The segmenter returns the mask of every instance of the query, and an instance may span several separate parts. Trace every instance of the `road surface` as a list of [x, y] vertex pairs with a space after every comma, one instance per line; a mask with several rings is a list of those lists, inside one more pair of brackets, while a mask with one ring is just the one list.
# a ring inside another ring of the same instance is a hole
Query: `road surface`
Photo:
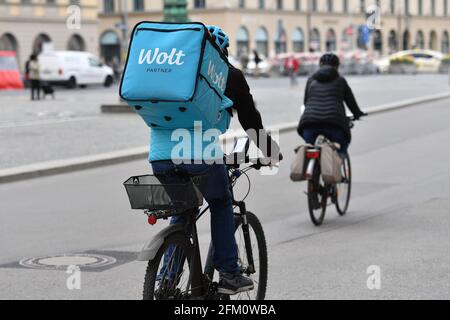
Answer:
[[[450, 232], [450, 192], [448, 162], [450, 151], [448, 144], [450, 137], [450, 99], [372, 116], [358, 123], [354, 131], [354, 140], [350, 150], [353, 162], [354, 190], [349, 214], [339, 218], [335, 209], [330, 207], [322, 227], [315, 228], [309, 220], [304, 192], [306, 185], [290, 183], [288, 176], [294, 147], [301, 142], [294, 132], [281, 135], [281, 146], [286, 157], [278, 175], [270, 176], [252, 175], [252, 191], [248, 199], [248, 208], [259, 216], [265, 229], [269, 252], [269, 283], [267, 299], [450, 299]], [[153, 227], [146, 224], [145, 216], [139, 212], [130, 210], [125, 191], [121, 183], [130, 176], [150, 171], [144, 160], [72, 173], [0, 185], [0, 299], [137, 299], [141, 297], [145, 263], [132, 260], [145, 241], [166, 225], [163, 220]], [[97, 272], [81, 272], [81, 290], [68, 290], [66, 286], [68, 275], [63, 270], [55, 271], [20, 268], [17, 262], [25, 258], [59, 254], [93, 252], [117, 257], [118, 263]], [[378, 266], [381, 273], [381, 290], [369, 290], [367, 285], [369, 266]], [[206, 247], [209, 231], [209, 217], [205, 217], [199, 227], [201, 243]], [[238, 194], [244, 194], [246, 184], [243, 180]]]
[[[147, 125], [135, 114], [101, 114], [100, 105], [118, 102], [118, 88], [89, 87], [85, 89], [67, 90], [57, 88], [55, 101], [49, 98], [44, 101], [29, 101], [28, 92], [0, 92], [0, 169], [70, 158], [85, 156], [144, 146], [148, 144], [149, 136]], [[348, 80], [354, 91], [358, 101], [363, 108], [372, 106], [430, 95], [448, 92], [448, 80], [446, 75], [426, 74], [417, 76], [399, 75], [349, 76]], [[251, 89], [258, 106], [261, 111], [265, 125], [270, 126], [297, 120], [299, 116], [299, 109], [302, 102], [306, 78], [302, 77], [298, 88], [289, 88], [289, 78], [249, 79]], [[238, 125], [235, 118], [232, 126]]]

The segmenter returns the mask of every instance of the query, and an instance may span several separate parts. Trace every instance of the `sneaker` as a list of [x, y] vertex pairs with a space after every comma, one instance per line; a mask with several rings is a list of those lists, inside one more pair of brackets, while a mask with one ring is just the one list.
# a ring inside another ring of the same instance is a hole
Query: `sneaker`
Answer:
[[218, 289], [218, 293], [223, 294], [229, 295], [233, 295], [242, 292], [249, 291], [254, 289], [254, 285], [251, 279], [240, 274], [236, 275], [232, 274], [220, 273], [220, 279]]

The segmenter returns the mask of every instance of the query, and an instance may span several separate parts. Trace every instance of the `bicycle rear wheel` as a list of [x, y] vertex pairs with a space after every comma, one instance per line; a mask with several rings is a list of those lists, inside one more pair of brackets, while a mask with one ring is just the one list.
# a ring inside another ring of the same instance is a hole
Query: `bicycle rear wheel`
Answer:
[[320, 166], [317, 161], [314, 167], [313, 174], [312, 178], [308, 182], [308, 193], [307, 191], [308, 199], [308, 207], [310, 215], [311, 220], [316, 227], [322, 225], [325, 216], [327, 205], [328, 192], [328, 188], [321, 178], [320, 170]]
[[342, 182], [336, 185], [336, 202], [335, 202], [338, 213], [342, 216], [346, 214], [348, 209], [351, 195], [352, 179], [351, 164], [349, 155], [347, 155], [343, 162], [342, 169], [342, 175], [343, 179]]
[[251, 249], [254, 262], [255, 270], [250, 270], [242, 225], [242, 216], [236, 216], [236, 230], [235, 235], [238, 248], [238, 262], [244, 275], [250, 277], [254, 283], [254, 289], [251, 291], [241, 293], [230, 297], [231, 299], [242, 300], [264, 300], [266, 292], [268, 272], [268, 263], [267, 248], [265, 236], [262, 226], [256, 215], [247, 211], [246, 216], [249, 226], [249, 230], [251, 242]]
[[174, 233], [167, 238], [153, 260], [149, 260], [145, 276], [143, 295], [143, 300], [187, 300], [191, 298], [192, 288], [191, 277], [191, 270], [194, 252], [191, 244], [188, 238], [183, 233]]

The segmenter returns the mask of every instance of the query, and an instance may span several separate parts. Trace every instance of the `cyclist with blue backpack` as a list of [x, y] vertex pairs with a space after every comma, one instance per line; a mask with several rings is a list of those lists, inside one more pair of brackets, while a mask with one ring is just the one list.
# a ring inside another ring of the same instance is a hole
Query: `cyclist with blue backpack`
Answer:
[[[183, 163], [173, 161], [173, 149], [177, 143], [171, 139], [171, 130], [164, 129], [154, 126], [151, 131], [150, 154], [149, 158], [155, 175], [166, 175], [175, 170], [187, 173], [191, 175], [208, 175], [208, 186], [203, 194], [210, 207], [211, 215], [211, 228], [212, 242], [214, 249], [214, 265], [220, 274], [218, 293], [230, 295], [254, 289], [253, 281], [249, 278], [242, 275], [238, 262], [238, 255], [236, 241], [234, 236], [235, 228], [233, 215], [232, 198], [230, 191], [226, 165], [221, 161], [212, 163], [202, 156], [195, 156], [201, 153], [193, 153], [190, 159]], [[264, 129], [260, 113], [256, 108], [247, 82], [242, 72], [230, 65], [226, 85], [225, 94], [233, 103], [233, 107], [236, 111], [240, 122], [245, 131], [252, 129], [258, 132]], [[215, 42], [225, 56], [228, 56], [229, 38], [218, 26], [209, 26], [207, 27]], [[263, 131], [254, 142], [259, 146], [261, 142], [260, 139], [268, 139], [263, 144], [273, 148], [265, 152], [265, 156], [275, 159], [281, 159], [278, 145], [272, 141], [271, 136]], [[171, 224], [184, 222], [183, 216], [176, 216], [171, 219]], [[228, 109], [230, 117], [232, 111]]]

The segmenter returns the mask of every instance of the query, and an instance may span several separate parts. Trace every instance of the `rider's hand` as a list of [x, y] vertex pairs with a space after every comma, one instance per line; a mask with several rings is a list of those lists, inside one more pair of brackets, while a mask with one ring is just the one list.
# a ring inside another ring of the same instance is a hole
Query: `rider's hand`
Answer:
[[281, 152], [280, 152], [276, 155], [275, 155], [272, 157], [270, 159], [272, 165], [276, 165], [283, 160], [284, 157], [283, 156]]
[[362, 117], [368, 116], [368, 113], [363, 112], [359, 114], [354, 116], [355, 120], [360, 120], [361, 116]]

